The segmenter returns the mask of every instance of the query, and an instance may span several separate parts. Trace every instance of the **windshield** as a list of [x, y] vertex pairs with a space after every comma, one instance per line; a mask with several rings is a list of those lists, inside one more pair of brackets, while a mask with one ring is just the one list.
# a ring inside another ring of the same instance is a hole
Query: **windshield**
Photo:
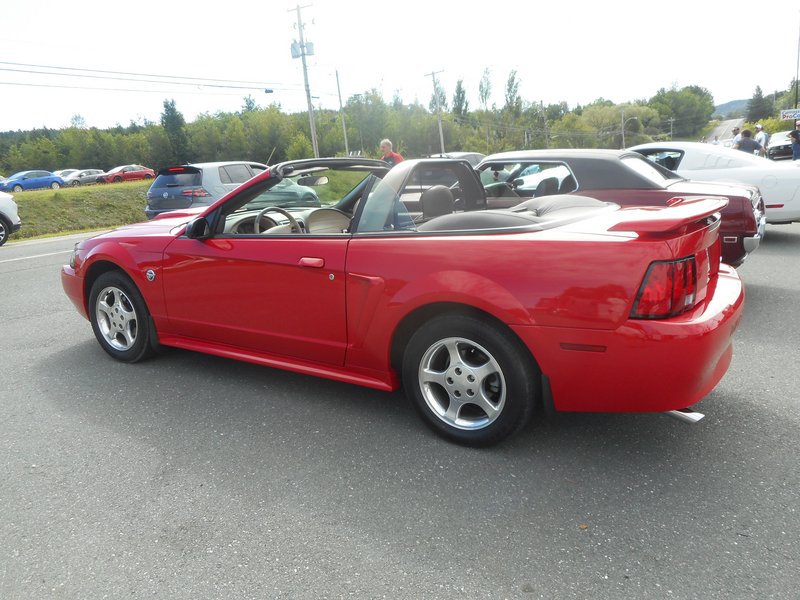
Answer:
[[369, 192], [362, 208], [357, 227], [358, 233], [400, 230], [416, 230], [413, 221], [400, 197], [397, 184], [403, 182], [390, 173], [385, 178], [381, 179], [371, 175]]
[[628, 156], [620, 159], [625, 165], [660, 187], [664, 188], [671, 179], [681, 179], [681, 177], [664, 169], [657, 168], [654, 164], [644, 157]]
[[349, 196], [352, 191], [362, 183], [369, 173], [363, 170], [345, 170], [329, 168], [322, 168], [290, 174], [269, 189], [256, 196], [239, 210], [259, 210], [269, 206], [284, 208], [309, 208], [325, 206], [332, 206]]

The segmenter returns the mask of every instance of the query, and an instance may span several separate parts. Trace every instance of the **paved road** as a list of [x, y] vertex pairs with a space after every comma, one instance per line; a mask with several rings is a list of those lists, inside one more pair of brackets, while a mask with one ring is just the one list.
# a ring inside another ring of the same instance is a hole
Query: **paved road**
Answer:
[[768, 228], [766, 241], [739, 271], [747, 283], [747, 305], [731, 369], [717, 389], [698, 406], [709, 416], [693, 427], [661, 415], [564, 414], [536, 424], [497, 449], [478, 451], [450, 445], [428, 432], [400, 396], [181, 351], [138, 365], [117, 364], [105, 355], [61, 291], [57, 270], [73, 240], [10, 244], [0, 249], [0, 355], [2, 359], [0, 402], [0, 599], [92, 598], [447, 598], [782, 599], [796, 597], [800, 582], [800, 491], [797, 343], [800, 338], [800, 225]]
[[733, 132], [733, 127], [742, 127], [744, 123], [744, 119], [738, 118], [740, 119], [735, 119], [725, 120], [719, 123], [711, 133], [705, 138], [710, 142], [714, 140], [716, 135], [720, 141], [723, 141], [734, 137]]

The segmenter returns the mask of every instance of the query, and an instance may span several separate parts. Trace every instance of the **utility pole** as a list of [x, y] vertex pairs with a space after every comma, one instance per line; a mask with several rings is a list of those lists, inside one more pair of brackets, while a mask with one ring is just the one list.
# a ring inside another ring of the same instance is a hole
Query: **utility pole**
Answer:
[[432, 72], [426, 75], [432, 76], [432, 80], [434, 92], [434, 97], [437, 111], [439, 134], [440, 140], [441, 154], [445, 154], [445, 148], [443, 136], [442, 119], [441, 110], [441, 106], [439, 100], [438, 92], [438, 88], [435, 75], [440, 73], [444, 71], [439, 71], [437, 72]]
[[308, 109], [312, 145], [315, 159], [319, 157], [319, 152], [315, 124], [313, 108], [307, 70], [306, 55], [314, 55], [313, 44], [305, 42], [303, 31], [304, 27], [301, 16], [301, 8], [307, 8], [312, 5], [306, 5], [302, 7], [298, 4], [296, 8], [289, 11], [296, 10], [297, 16], [297, 27], [299, 34], [299, 45], [296, 41], [292, 45], [292, 58], [302, 58], [302, 63]]
[[336, 73], [337, 90], [340, 108], [340, 114], [342, 125], [345, 148], [345, 156], [349, 156], [349, 148], [346, 128], [344, 111], [343, 109], [341, 93], [339, 81], [338, 68], [335, 73]]
[[624, 108], [621, 108], [621, 149], [625, 149], [625, 133], [624, 129], [625, 127]]
[[670, 142], [673, 138], [673, 124], [675, 120], [675, 118], [670, 117], [668, 120], [668, 121], [670, 125]]

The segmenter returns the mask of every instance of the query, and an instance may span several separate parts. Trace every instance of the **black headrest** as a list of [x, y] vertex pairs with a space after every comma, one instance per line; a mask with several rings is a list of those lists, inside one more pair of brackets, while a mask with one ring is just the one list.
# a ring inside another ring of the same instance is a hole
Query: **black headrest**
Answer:
[[448, 187], [441, 185], [437, 185], [425, 190], [420, 197], [420, 203], [422, 210], [423, 218], [428, 219], [443, 215], [452, 213], [454, 209], [454, 197], [451, 191]]

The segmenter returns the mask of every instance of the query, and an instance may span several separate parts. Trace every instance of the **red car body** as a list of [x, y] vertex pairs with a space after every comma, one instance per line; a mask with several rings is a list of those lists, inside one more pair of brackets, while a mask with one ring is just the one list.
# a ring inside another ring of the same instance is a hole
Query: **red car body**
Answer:
[[142, 165], [122, 165], [114, 168], [102, 174], [97, 177], [97, 183], [117, 183], [125, 181], [146, 180], [152, 179], [156, 176], [154, 170], [143, 166]]
[[[489, 193], [493, 189], [501, 193], [499, 198], [490, 198], [490, 206], [512, 206], [527, 197], [538, 196], [549, 178], [555, 185], [544, 193], [551, 194], [565, 193], [588, 196], [626, 206], [665, 206], [673, 197], [723, 197], [728, 199], [728, 205], [721, 211], [722, 221], [720, 228], [723, 262], [735, 266], [741, 265], [749, 253], [757, 249], [764, 234], [766, 223], [766, 209], [759, 188], [745, 184], [688, 180], [660, 165], [643, 162], [637, 152], [610, 150], [554, 150], [506, 152], [488, 156], [476, 167], [480, 171], [492, 172], [506, 167], [507, 185], [489, 184]], [[542, 170], [533, 175], [532, 182], [525, 185], [525, 178], [519, 175], [532, 165], [542, 166]], [[546, 177], [551, 172], [558, 177]]]
[[[732, 336], [742, 315], [744, 291], [734, 270], [719, 263], [718, 216], [725, 200], [704, 200], [661, 209], [604, 209], [578, 219], [565, 218], [557, 226], [494, 228], [435, 228], [436, 218], [412, 231], [380, 228], [359, 232], [358, 223], [366, 223], [368, 208], [357, 209], [353, 194], [338, 205], [343, 212], [354, 206], [350, 232], [236, 236], [207, 230], [240, 197], [325, 159], [284, 168], [275, 166], [201, 212], [166, 214], [150, 222], [124, 227], [81, 243], [62, 273], [63, 288], [82, 316], [93, 319], [92, 290], [97, 278], [111, 271], [119, 273], [141, 293], [157, 341], [162, 345], [203, 352], [385, 390], [398, 389], [403, 353], [412, 337], [442, 315], [463, 314], [486, 323], [522, 349], [518, 356], [536, 366], [535, 396], [548, 407], [560, 411], [664, 411], [687, 408], [708, 394], [725, 373], [732, 356]], [[643, 283], [654, 269], [677, 260], [692, 261], [691, 305], [679, 314], [658, 319], [632, 316], [643, 297]], [[414, 161], [405, 161], [382, 180], [400, 188], [413, 178]], [[510, 211], [477, 211], [477, 218], [509, 219]], [[315, 209], [294, 214], [309, 224]], [[374, 191], [362, 204], [380, 195]]]

